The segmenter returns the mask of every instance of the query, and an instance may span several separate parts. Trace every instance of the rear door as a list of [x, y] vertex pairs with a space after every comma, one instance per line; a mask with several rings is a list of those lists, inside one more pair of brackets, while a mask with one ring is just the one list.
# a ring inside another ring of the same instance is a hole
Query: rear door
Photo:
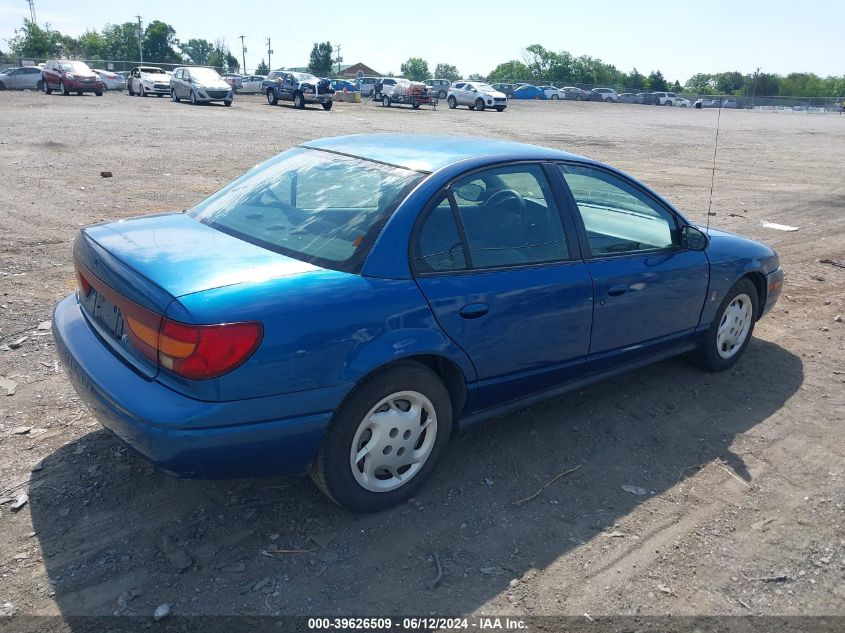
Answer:
[[699, 323], [709, 284], [709, 262], [704, 251], [685, 250], [679, 246], [679, 224], [674, 212], [632, 181], [597, 166], [567, 164], [558, 166], [577, 210], [576, 219], [587, 266], [594, 283], [594, 305], [588, 367], [600, 370], [642, 359], [688, 342]]
[[579, 375], [587, 355], [592, 314], [592, 283], [585, 263], [581, 260], [572, 217], [559, 211], [543, 164], [523, 163], [484, 169], [455, 181], [433, 201], [419, 222], [411, 242], [416, 279], [442, 329], [470, 356], [478, 374], [477, 400], [469, 405], [474, 410], [485, 409], [557, 386]]

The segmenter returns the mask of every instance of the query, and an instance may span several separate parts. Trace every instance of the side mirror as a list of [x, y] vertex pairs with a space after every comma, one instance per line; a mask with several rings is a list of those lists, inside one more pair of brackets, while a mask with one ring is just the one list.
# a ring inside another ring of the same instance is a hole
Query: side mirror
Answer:
[[705, 233], [696, 227], [689, 225], [685, 225], [681, 231], [681, 244], [684, 249], [695, 251], [703, 251], [709, 243], [709, 239]]

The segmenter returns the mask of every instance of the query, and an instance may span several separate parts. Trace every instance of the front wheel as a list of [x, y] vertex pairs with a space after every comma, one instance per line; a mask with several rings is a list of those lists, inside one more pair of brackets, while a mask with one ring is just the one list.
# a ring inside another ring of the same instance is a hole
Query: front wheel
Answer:
[[224, 106], [229, 107], [232, 105], [233, 101], [234, 100], [224, 100]]
[[333, 105], [333, 101], [329, 101], [327, 102], [323, 102], [322, 105], [323, 109], [327, 111], [332, 109]]
[[742, 278], [725, 296], [717, 311], [714, 319], [697, 349], [690, 353], [689, 358], [694, 364], [713, 372], [726, 370], [736, 363], [744, 352], [751, 338], [759, 308], [759, 298], [754, 284], [748, 278]]
[[268, 89], [266, 93], [267, 101], [269, 105], [274, 106], [278, 104], [278, 98], [276, 94], [272, 89]]
[[95, 96], [100, 97], [102, 97], [104, 93], [103, 89], [98, 91], [95, 91]]
[[449, 109], [455, 109], [457, 106], [457, 102], [455, 97], [453, 96], [449, 96], [447, 100], [447, 104]]
[[70, 93], [67, 88], [63, 81], [60, 81], [60, 85], [59, 86], [60, 90], [60, 94], [64, 96], [69, 96]]
[[293, 102], [295, 108], [300, 109], [304, 109], [305, 103], [304, 97], [301, 93], [297, 92], [294, 96]]
[[559, 100], [559, 96], [557, 94], [553, 94], [551, 97], [551, 100]]
[[192, 105], [196, 105], [198, 104], [198, 100], [196, 94], [193, 90], [191, 90], [190, 95], [190, 101]]
[[498, 110], [496, 111], [502, 113], [505, 109], [505, 107], [503, 106], [498, 106], [494, 109]]
[[442, 91], [438, 92], [437, 97], [440, 99], [445, 99], [447, 95], [446, 91]]
[[442, 455], [448, 441], [452, 425], [452, 409], [449, 394], [439, 376], [429, 369], [416, 363], [404, 362], [375, 375], [360, 385], [340, 408], [326, 434], [310, 473], [315, 483], [327, 496], [340, 505], [359, 512], [373, 512], [385, 509], [409, 499], [431, 474]]
[[475, 109], [480, 112], [485, 110], [485, 106], [484, 101], [480, 98], [478, 98], [475, 103]]
[[180, 102], [180, 98], [177, 95], [175, 89], [171, 89], [171, 100], [176, 103]]
[[42, 88], [45, 94], [49, 95], [53, 92], [51, 88], [50, 89], [46, 81], [43, 81]]

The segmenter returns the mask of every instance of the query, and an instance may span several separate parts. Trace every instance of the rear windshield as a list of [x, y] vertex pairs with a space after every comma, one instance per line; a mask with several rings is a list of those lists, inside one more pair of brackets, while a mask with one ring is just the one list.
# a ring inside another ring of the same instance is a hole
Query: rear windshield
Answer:
[[419, 172], [313, 149], [293, 148], [256, 167], [195, 207], [189, 214], [205, 224], [244, 240], [291, 257], [327, 268], [358, 273], [381, 229], [394, 210], [424, 176]]

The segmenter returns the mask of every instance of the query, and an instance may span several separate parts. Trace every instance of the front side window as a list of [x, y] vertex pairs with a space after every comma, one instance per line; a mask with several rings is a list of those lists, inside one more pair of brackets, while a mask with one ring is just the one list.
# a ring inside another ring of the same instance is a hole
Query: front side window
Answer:
[[255, 168], [196, 206], [189, 214], [197, 220], [244, 240], [297, 259], [337, 270], [358, 273], [385, 221], [424, 175], [415, 171], [312, 149], [293, 148]]
[[596, 256], [605, 256], [668, 248], [673, 246], [676, 223], [672, 214], [638, 189], [617, 176], [603, 170], [586, 166], [560, 165], [561, 172], [574, 198], [584, 225], [592, 254]]

